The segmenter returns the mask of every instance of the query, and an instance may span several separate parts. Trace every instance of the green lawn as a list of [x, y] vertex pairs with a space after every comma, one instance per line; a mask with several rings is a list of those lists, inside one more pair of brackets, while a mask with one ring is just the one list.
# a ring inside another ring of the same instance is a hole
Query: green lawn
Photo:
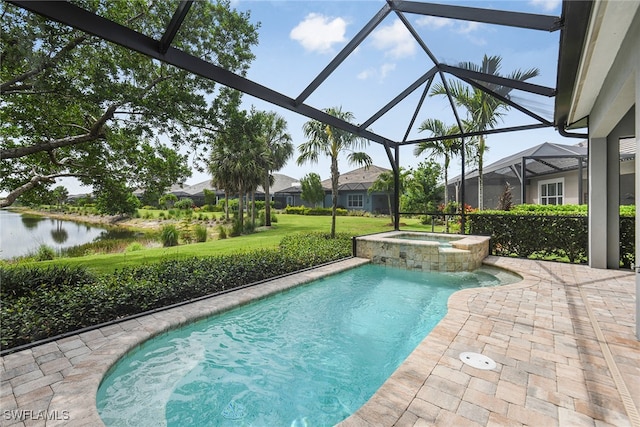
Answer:
[[[126, 266], [132, 266], [169, 259], [175, 259], [196, 256], [209, 256], [248, 251], [263, 248], [276, 248], [283, 236], [293, 233], [324, 232], [330, 232], [331, 216], [278, 215], [277, 220], [270, 229], [266, 229], [249, 235], [165, 248], [147, 248], [139, 251], [102, 255], [91, 255], [74, 258], [62, 258], [39, 264], [53, 264], [82, 265], [98, 273], [107, 273]], [[371, 217], [339, 216], [337, 220], [336, 229], [338, 233], [347, 233], [353, 235], [361, 235], [394, 230], [388, 217]], [[424, 226], [420, 224], [418, 219], [403, 219], [401, 229], [431, 231], [431, 226]]]

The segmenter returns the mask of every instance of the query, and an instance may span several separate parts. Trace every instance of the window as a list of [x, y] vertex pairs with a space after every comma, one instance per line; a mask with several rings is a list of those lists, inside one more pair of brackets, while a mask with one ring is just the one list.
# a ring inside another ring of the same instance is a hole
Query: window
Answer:
[[559, 179], [551, 181], [541, 181], [539, 184], [540, 204], [545, 205], [562, 205], [564, 197], [564, 178]]
[[349, 194], [348, 196], [347, 203], [347, 207], [350, 208], [363, 208], [364, 206], [364, 198], [362, 194]]

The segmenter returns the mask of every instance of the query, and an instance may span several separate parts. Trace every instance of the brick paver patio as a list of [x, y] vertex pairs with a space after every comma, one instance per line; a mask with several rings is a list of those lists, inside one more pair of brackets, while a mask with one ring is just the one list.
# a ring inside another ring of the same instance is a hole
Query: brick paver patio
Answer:
[[[594, 270], [584, 266], [490, 257], [485, 262], [517, 272], [525, 279], [516, 284], [493, 288], [463, 290], [450, 297], [448, 314], [373, 397], [340, 426], [598, 426], [640, 426], [640, 342], [635, 339], [635, 277], [629, 271]], [[348, 268], [369, 261], [356, 258], [264, 284], [75, 335], [0, 358], [0, 426], [101, 426], [95, 403], [97, 387], [105, 372], [120, 356], [143, 340], [167, 329], [341, 269]], [[458, 356], [463, 352], [478, 352], [496, 361], [495, 369], [483, 370], [464, 364]]]

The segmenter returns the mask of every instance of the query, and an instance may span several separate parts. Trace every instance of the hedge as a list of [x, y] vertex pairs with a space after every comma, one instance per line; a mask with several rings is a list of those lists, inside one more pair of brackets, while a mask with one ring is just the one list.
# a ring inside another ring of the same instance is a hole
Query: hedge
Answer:
[[2, 350], [161, 307], [230, 289], [324, 263], [351, 256], [351, 236], [341, 235], [334, 240], [323, 234], [294, 235], [284, 238], [278, 250], [259, 250], [247, 253], [203, 258], [172, 260], [120, 270], [114, 273], [98, 277], [81, 268], [51, 267], [44, 269], [22, 266], [0, 267], [0, 277], [2, 281], [2, 294], [0, 344]]
[[[323, 216], [328, 216], [332, 215], [332, 208], [310, 208], [303, 206], [299, 206], [293, 207], [288, 205], [284, 210], [286, 214], [308, 215]], [[349, 212], [345, 209], [341, 208], [336, 208], [336, 216], [347, 216]]]
[[[588, 255], [588, 228], [587, 207], [574, 205], [556, 206], [522, 205], [510, 211], [482, 211], [468, 214], [468, 229], [470, 234], [491, 235], [491, 255], [541, 259], [566, 259], [572, 263], [586, 263]], [[627, 215], [635, 215], [634, 207], [621, 207], [620, 228], [620, 267], [630, 268], [635, 258], [635, 218]]]

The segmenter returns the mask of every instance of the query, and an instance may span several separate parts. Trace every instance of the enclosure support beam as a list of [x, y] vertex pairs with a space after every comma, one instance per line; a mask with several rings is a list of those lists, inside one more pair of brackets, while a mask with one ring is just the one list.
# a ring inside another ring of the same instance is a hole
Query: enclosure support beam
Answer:
[[[589, 138], [589, 174], [591, 178], [589, 181], [589, 213], [588, 217], [589, 241], [589, 252], [588, 256], [589, 266], [593, 268], [606, 268], [607, 248], [607, 232], [606, 228], [607, 220], [607, 185], [606, 180], [607, 154], [607, 144], [606, 137], [602, 138]], [[604, 179], [593, 179], [593, 177], [601, 177]]]
[[521, 160], [521, 176], [520, 180], [521, 184], [521, 201], [522, 205], [527, 203], [526, 194], [526, 159], [524, 156]]

